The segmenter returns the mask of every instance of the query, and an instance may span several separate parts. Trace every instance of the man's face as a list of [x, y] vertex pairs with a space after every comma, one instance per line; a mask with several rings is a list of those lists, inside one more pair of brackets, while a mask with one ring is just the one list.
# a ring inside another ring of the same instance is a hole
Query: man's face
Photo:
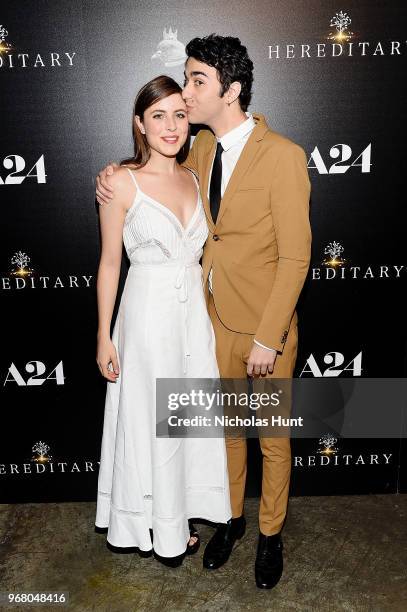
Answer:
[[182, 96], [187, 106], [188, 118], [189, 122], [193, 124], [204, 124], [210, 127], [214, 118], [219, 118], [227, 105], [225, 97], [220, 98], [220, 93], [221, 85], [219, 81], [216, 69], [193, 58], [188, 58], [185, 67], [185, 81]]

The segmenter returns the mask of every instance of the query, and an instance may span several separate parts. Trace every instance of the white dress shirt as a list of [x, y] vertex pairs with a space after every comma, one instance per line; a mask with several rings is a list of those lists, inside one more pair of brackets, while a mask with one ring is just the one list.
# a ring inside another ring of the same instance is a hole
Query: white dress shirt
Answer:
[[[251, 113], [246, 111], [247, 119], [224, 135], [216, 140], [221, 143], [223, 150], [221, 158], [222, 164], [221, 194], [222, 199], [232, 174], [243, 149], [251, 134], [256, 124]], [[212, 268], [209, 273], [208, 281], [209, 289], [212, 294]], [[208, 187], [208, 191], [207, 195], [209, 200], [210, 182], [213, 164], [213, 159], [209, 175]], [[268, 350], [275, 350], [261, 344], [254, 338], [256, 344]]]

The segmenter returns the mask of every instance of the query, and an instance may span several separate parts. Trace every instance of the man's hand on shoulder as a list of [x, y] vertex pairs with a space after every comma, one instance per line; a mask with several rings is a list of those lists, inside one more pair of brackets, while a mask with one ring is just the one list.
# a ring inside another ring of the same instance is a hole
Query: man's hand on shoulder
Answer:
[[114, 197], [113, 188], [109, 183], [108, 177], [114, 174], [114, 172], [120, 167], [116, 162], [111, 162], [102, 170], [101, 170], [96, 178], [96, 199], [100, 205], [108, 204], [110, 200]]

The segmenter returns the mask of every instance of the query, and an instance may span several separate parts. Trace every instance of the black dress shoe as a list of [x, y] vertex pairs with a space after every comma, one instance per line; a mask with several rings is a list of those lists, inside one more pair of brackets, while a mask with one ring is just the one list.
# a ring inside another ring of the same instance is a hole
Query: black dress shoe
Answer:
[[243, 537], [246, 527], [246, 522], [243, 515], [240, 517], [231, 519], [226, 523], [219, 523], [215, 533], [205, 548], [203, 559], [203, 566], [207, 569], [217, 569], [227, 562], [234, 546], [235, 542]]
[[260, 531], [255, 566], [255, 577], [257, 588], [269, 589], [273, 588], [279, 581], [281, 577], [283, 569], [283, 545], [281, 535], [277, 534], [269, 536], [265, 536]]

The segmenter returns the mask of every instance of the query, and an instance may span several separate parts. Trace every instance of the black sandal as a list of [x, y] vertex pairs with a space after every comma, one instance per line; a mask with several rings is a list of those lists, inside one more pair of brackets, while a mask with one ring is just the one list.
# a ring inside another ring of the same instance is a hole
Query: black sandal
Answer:
[[186, 553], [187, 555], [191, 555], [196, 553], [199, 549], [200, 545], [200, 538], [199, 533], [190, 519], [188, 521], [189, 527], [190, 537], [194, 537], [197, 538], [196, 542], [192, 544], [188, 543]]

